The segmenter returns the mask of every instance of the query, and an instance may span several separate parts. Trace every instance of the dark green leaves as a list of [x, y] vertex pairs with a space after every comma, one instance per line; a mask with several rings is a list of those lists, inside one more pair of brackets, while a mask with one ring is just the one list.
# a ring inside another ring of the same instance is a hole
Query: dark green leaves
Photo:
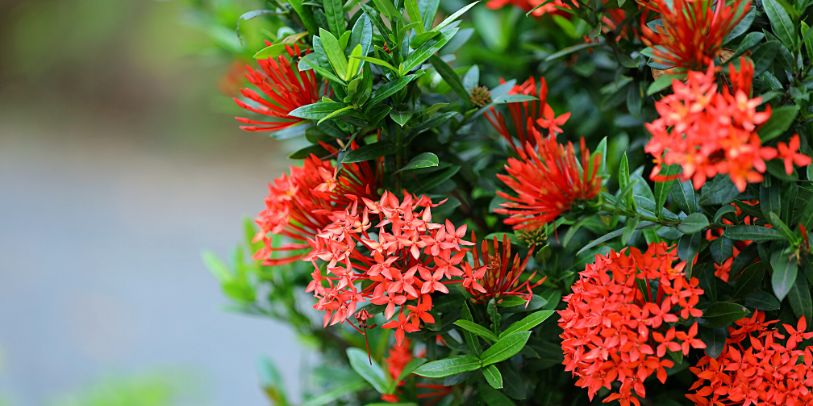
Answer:
[[341, 163], [352, 163], [370, 160], [392, 153], [394, 150], [394, 145], [385, 141], [372, 144], [366, 145], [350, 151], [341, 159]]
[[749, 313], [748, 309], [743, 306], [742, 305], [730, 302], [718, 302], [711, 304], [705, 311], [704, 309], [702, 318], [706, 326], [713, 327], [724, 327], [729, 325], [735, 321], [741, 318]]
[[453, 323], [462, 329], [478, 336], [490, 342], [495, 342], [498, 340], [498, 336], [492, 331], [485, 327], [468, 320], [458, 320]]
[[354, 370], [380, 393], [386, 393], [387, 387], [387, 380], [384, 372], [378, 364], [374, 361], [370, 361], [366, 352], [357, 348], [349, 348], [346, 352], [351, 366]]
[[480, 368], [481, 364], [479, 359], [472, 355], [463, 355], [429, 362], [418, 367], [414, 372], [417, 375], [432, 378], [440, 378], [454, 375], [466, 372], [474, 371]]
[[494, 365], [490, 365], [487, 367], [482, 369], [482, 373], [485, 378], [487, 382], [492, 388], [497, 389], [503, 389], [503, 378], [498, 368]]
[[341, 37], [345, 30], [345, 19], [343, 7], [343, 0], [323, 0], [323, 5], [326, 19], [327, 19], [330, 31], [337, 37]]
[[792, 124], [799, 112], [799, 107], [794, 105], [784, 106], [772, 110], [770, 119], [758, 130], [762, 142], [766, 142], [775, 138], [783, 134]]
[[752, 225], [738, 225], [727, 228], [724, 233], [724, 236], [733, 240], [744, 240], [761, 241], [780, 240], [784, 239], [783, 235], [778, 231], [774, 229], [770, 229], [765, 227]]
[[439, 160], [437, 156], [433, 153], [429, 152], [425, 152], [418, 155], [413, 158], [403, 167], [398, 171], [406, 171], [433, 167], [437, 167], [439, 164]]
[[686, 234], [692, 234], [703, 230], [709, 225], [709, 221], [705, 215], [701, 213], [693, 213], [685, 218], [678, 224], [677, 229]]
[[330, 101], [320, 101], [315, 103], [299, 107], [289, 113], [290, 116], [312, 120], [320, 120], [337, 111], [342, 109], [346, 106], [341, 103]]
[[518, 321], [513, 323], [500, 334], [500, 337], [504, 337], [515, 332], [527, 331], [532, 329], [543, 322], [555, 312], [551, 310], [540, 310], [529, 315]]
[[505, 360], [519, 353], [524, 347], [530, 336], [531, 332], [529, 331], [518, 331], [503, 336], [493, 345], [484, 351], [480, 357], [483, 366], [494, 364]]
[[795, 259], [790, 257], [786, 252], [778, 251], [772, 254], [770, 261], [772, 270], [771, 283], [774, 293], [779, 300], [783, 300], [787, 295], [796, 281], [798, 269], [798, 263]]
[[794, 24], [787, 12], [777, 0], [762, 0], [762, 4], [766, 14], [771, 23], [771, 27], [773, 32], [788, 49], [793, 50], [797, 49], [799, 29]]

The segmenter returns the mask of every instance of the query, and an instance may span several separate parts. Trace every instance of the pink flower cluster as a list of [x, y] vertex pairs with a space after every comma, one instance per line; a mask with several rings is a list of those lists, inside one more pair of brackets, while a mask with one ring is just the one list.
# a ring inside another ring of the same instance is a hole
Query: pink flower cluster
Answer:
[[314, 264], [313, 279], [305, 291], [313, 293], [318, 300], [314, 308], [325, 313], [324, 325], [342, 323], [354, 314], [359, 305], [367, 302], [385, 307], [384, 316], [388, 321], [381, 327], [395, 329], [398, 344], [402, 343], [406, 333], [419, 330], [422, 323], [433, 323], [431, 293], [448, 293], [447, 283], [459, 283], [474, 276], [465, 276], [461, 266], [472, 243], [463, 239], [467, 226], [456, 227], [448, 220], [443, 224], [433, 223], [431, 209], [443, 203], [433, 204], [427, 196], [416, 197], [406, 192], [402, 201], [391, 192], [385, 192], [379, 201], [364, 198], [351, 204], [346, 210], [334, 212], [331, 216], [332, 221], [311, 239], [312, 252], [308, 257]]

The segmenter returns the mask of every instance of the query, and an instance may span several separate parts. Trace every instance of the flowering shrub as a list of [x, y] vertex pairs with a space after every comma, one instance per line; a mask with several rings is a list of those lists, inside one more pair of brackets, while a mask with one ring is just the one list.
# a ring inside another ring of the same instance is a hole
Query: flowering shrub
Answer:
[[[246, 228], [246, 239], [229, 267], [211, 256], [205, 257], [236, 309], [286, 322], [321, 355], [303, 404], [361, 404], [381, 402], [443, 404], [802, 404], [813, 404], [813, 348], [810, 249], [808, 231], [813, 224], [813, 167], [810, 156], [813, 43], [810, 2], [774, 0], [554, 0], [493, 0], [465, 5], [458, 0], [334, 0], [269, 2], [196, 0], [196, 13], [232, 67], [222, 79], [242, 130], [282, 141], [295, 161], [285, 175], [271, 175], [265, 206]], [[287, 404], [291, 395], [277, 374], [265, 370], [264, 391], [274, 403]], [[234, 66], [242, 67], [246, 81], [235, 84]]]

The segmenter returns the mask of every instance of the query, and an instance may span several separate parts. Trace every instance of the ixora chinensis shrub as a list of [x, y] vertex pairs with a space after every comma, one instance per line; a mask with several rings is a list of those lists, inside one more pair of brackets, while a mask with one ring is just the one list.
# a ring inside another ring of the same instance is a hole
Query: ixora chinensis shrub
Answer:
[[[448, 0], [195, 1], [196, 14], [234, 66], [220, 86], [234, 100], [241, 129], [296, 145], [289, 172], [269, 175], [268, 196], [230, 266], [206, 257], [236, 309], [288, 323], [320, 357], [305, 383], [304, 404], [593, 404], [807, 405], [813, 403], [813, 370], [810, 229], [813, 224], [813, 167], [811, 163], [813, 64], [812, 2], [804, 0], [490, 0], [482, 4]], [[269, 364], [262, 387], [273, 402], [285, 405], [293, 396]]]

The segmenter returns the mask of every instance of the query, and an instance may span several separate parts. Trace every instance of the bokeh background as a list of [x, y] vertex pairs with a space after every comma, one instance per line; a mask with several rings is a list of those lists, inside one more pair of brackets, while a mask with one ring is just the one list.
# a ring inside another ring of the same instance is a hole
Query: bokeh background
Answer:
[[307, 359], [290, 331], [278, 323], [227, 312], [218, 284], [201, 263], [204, 248], [224, 257], [241, 237], [241, 220], [260, 210], [267, 182], [285, 168], [284, 145], [268, 138], [241, 133], [230, 117], [236, 112], [220, 89], [230, 63], [212, 48], [212, 33], [204, 31], [184, 1], [126, 0], [2, 0], [0, 4], [0, 254], [0, 405], [266, 405], [259, 383], [257, 363], [265, 355], [280, 367], [291, 393], [299, 393], [298, 369]]

